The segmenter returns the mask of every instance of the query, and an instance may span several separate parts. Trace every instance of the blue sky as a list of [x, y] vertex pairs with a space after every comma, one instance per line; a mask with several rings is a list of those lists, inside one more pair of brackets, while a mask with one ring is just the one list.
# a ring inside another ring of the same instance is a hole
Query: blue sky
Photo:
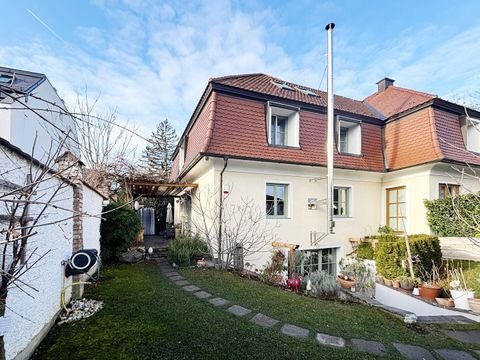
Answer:
[[297, 83], [324, 89], [327, 81], [321, 81], [326, 62], [326, 34], [324, 27], [329, 22], [335, 22], [335, 93], [361, 100], [376, 90], [375, 82], [386, 76], [395, 79], [397, 85], [434, 93], [446, 98], [465, 98], [478, 91], [480, 82], [480, 24], [478, 17], [480, 2], [476, 1], [291, 1], [201, 1], [105, 0], [63, 1], [17, 0], [2, 4], [2, 21], [3, 35], [0, 41], [0, 65], [45, 73], [69, 105], [74, 105], [77, 93], [87, 86], [90, 94], [102, 96], [99, 111], [116, 107], [122, 121], [127, 120], [143, 134], [149, 134], [160, 119], [169, 118], [179, 131], [183, 130], [209, 78], [228, 74], [263, 72]]

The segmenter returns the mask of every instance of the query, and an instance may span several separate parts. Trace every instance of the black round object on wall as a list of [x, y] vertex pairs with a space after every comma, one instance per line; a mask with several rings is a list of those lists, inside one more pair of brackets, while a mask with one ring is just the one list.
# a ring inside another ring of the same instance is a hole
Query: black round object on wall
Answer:
[[98, 260], [98, 251], [95, 249], [83, 249], [73, 253], [66, 267], [66, 276], [68, 277], [72, 275], [77, 275], [86, 273], [95, 265]]

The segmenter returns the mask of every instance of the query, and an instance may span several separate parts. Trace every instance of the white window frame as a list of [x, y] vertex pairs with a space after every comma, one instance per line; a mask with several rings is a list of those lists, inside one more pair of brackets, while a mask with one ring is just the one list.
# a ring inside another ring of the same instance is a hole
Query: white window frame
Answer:
[[[299, 140], [300, 136], [300, 109], [289, 105], [271, 102], [267, 102], [266, 117], [267, 141], [270, 146], [290, 147], [300, 148]], [[287, 120], [285, 130], [285, 145], [272, 143], [274, 142], [271, 135], [272, 131], [271, 127], [272, 121], [272, 117], [276, 116], [287, 117]]]
[[185, 164], [185, 140], [182, 140], [182, 141], [179, 147], [179, 153], [178, 151], [179, 161], [179, 170], [180, 172], [183, 168]]
[[[353, 196], [352, 195], [353, 191], [351, 186], [335, 185], [334, 186], [334, 193], [336, 189], [337, 190], [345, 190], [346, 196], [347, 197], [345, 202], [346, 206], [346, 214], [344, 215], [339, 215], [341, 214], [336, 215], [334, 214], [335, 219], [336, 218], [351, 218], [352, 216], [352, 200]], [[334, 211], [335, 213], [335, 208]]]
[[475, 153], [480, 153], [480, 119], [471, 118], [469, 117], [465, 117], [466, 125], [466, 132], [465, 141], [467, 149], [468, 150]]
[[[291, 183], [287, 182], [279, 181], [272, 180], [272, 181], [267, 180], [264, 184], [264, 200], [263, 198], [265, 209], [265, 215], [267, 220], [270, 219], [274, 220], [291, 219], [291, 214], [292, 204], [291, 206], [293, 196], [292, 195], [292, 187]], [[284, 206], [284, 210], [285, 214], [283, 215], [267, 215], [266, 209], [267, 185], [271, 185], [286, 186], [286, 197]]]
[[[337, 127], [336, 131], [337, 145], [337, 150], [340, 154], [351, 155], [362, 155], [362, 123], [360, 120], [338, 116], [337, 117], [336, 125]], [[347, 149], [341, 149], [340, 133], [342, 128], [347, 128]]]
[[[338, 273], [339, 264], [340, 256], [340, 247], [332, 246], [327, 247], [298, 249], [297, 251], [306, 252], [306, 251], [315, 252], [319, 253], [317, 269], [314, 271], [322, 270], [322, 265], [320, 252], [327, 250], [332, 250], [334, 253], [334, 262], [327, 262], [327, 267], [332, 267], [334, 271], [326, 273], [336, 276]], [[301, 268], [301, 273], [297, 275], [303, 276], [305, 269], [303, 262], [297, 265]], [[306, 265], [310, 267], [313, 265]]]

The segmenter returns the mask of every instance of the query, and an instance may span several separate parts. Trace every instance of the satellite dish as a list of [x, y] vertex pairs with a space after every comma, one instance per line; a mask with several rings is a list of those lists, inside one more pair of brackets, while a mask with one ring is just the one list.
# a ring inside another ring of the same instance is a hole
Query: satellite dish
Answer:
[[69, 261], [66, 266], [66, 276], [68, 277], [72, 275], [76, 275], [83, 274], [87, 273], [98, 261], [98, 251], [95, 249], [81, 249], [83, 250], [76, 251], [71, 257]]

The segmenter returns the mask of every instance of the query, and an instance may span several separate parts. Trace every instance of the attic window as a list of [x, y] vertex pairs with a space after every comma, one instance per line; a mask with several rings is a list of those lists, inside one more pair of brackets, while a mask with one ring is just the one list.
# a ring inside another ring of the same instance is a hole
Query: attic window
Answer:
[[314, 92], [309, 89], [300, 87], [297, 87], [297, 89], [306, 95], [311, 96], [318, 96], [316, 97], [320, 96], [318, 94]]
[[348, 118], [338, 117], [337, 120], [337, 144], [338, 152], [344, 154], [361, 155], [361, 122], [357, 120]]
[[0, 84], [10, 84], [12, 81], [13, 77], [10, 75], [3, 74], [1, 75], [0, 76]]
[[272, 82], [273, 84], [281, 89], [285, 90], [294, 91], [295, 89], [287, 84], [286, 82], [279, 80], [273, 80]]
[[468, 150], [476, 153], [480, 153], [480, 119], [476, 119], [467, 117], [466, 120], [466, 146]]
[[286, 105], [268, 102], [267, 106], [266, 123], [268, 143], [275, 146], [282, 146], [299, 147], [299, 110], [298, 108]]

